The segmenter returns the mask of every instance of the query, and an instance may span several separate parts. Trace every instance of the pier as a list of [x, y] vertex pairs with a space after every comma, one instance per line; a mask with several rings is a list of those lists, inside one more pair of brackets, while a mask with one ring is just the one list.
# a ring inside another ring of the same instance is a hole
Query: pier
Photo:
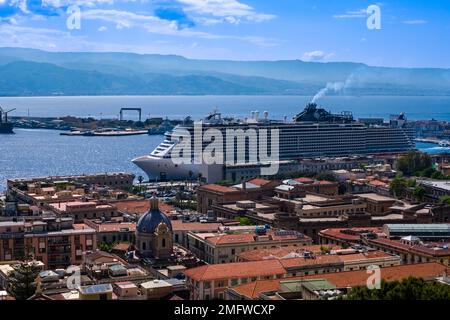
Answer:
[[147, 130], [122, 130], [100, 131], [94, 131], [88, 130], [90, 131], [79, 131], [61, 132], [60, 135], [71, 136], [92, 136], [109, 137], [126, 136], [139, 135], [148, 134]]

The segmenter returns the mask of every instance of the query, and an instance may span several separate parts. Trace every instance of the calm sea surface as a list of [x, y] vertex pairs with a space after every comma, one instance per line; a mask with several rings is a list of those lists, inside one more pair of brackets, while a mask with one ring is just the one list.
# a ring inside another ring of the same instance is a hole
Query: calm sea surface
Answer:
[[[125, 96], [103, 97], [24, 97], [0, 98], [0, 106], [7, 108], [18, 108], [12, 115], [21, 116], [26, 116], [29, 112], [30, 116], [80, 116], [105, 117], [109, 118], [118, 116], [121, 107], [142, 107], [144, 117], [151, 116], [167, 116], [171, 118], [183, 118], [189, 115], [196, 119], [202, 118], [216, 107], [224, 114], [241, 117], [248, 116], [252, 110], [268, 111], [272, 119], [281, 119], [285, 116], [291, 117], [302, 110], [311, 97], [305, 96]], [[334, 112], [351, 111], [357, 117], [387, 117], [393, 113], [406, 112], [409, 119], [425, 119], [434, 118], [442, 120], [450, 120], [450, 97], [411, 97], [371, 96], [359, 97], [334, 96], [322, 98], [319, 102], [326, 109]], [[126, 116], [130, 119], [136, 119], [137, 115], [130, 111]]]
[[[133, 158], [150, 153], [163, 138], [162, 136], [150, 136], [144, 135], [125, 137], [78, 137], [60, 136], [58, 131], [46, 130], [15, 129], [16, 135], [0, 135], [0, 190], [4, 189], [7, 178], [120, 171], [132, 172], [138, 175], [146, 175], [129, 161]], [[189, 115], [196, 119], [202, 118], [217, 105], [224, 115], [248, 116], [252, 110], [269, 111], [270, 118], [280, 119], [286, 116], [290, 117], [302, 110], [310, 97], [284, 96], [174, 96], [120, 97], [44, 97], [22, 98], [0, 98], [0, 106], [7, 108], [18, 108], [12, 115], [19, 116], [26, 116], [29, 110], [30, 116], [52, 117], [70, 115], [76, 116], [117, 117], [120, 107], [143, 107], [144, 118], [148, 116], [167, 116], [171, 118], [182, 118]], [[410, 119], [429, 119], [450, 120], [450, 97], [327, 97], [320, 101], [324, 107], [334, 112], [345, 110], [354, 112], [355, 117], [387, 117], [393, 113], [405, 112]], [[449, 152], [449, 148], [442, 148], [435, 145], [420, 143], [417, 147], [429, 153]], [[132, 113], [126, 115], [131, 119], [136, 119], [136, 115]]]

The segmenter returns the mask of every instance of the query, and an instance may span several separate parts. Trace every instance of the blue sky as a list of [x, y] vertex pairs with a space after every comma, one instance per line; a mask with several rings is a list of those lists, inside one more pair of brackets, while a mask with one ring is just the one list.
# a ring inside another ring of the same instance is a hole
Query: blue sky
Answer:
[[[441, 67], [450, 68], [450, 1], [388, 0], [380, 2], [359, 0], [77, 0], [0, 0], [0, 46], [29, 47], [52, 51], [121, 51], [143, 53], [175, 54], [200, 59], [264, 60], [299, 59], [313, 61], [350, 61], [382, 66], [421, 67]], [[374, 3], [381, 8], [381, 30], [369, 30], [366, 25], [367, 15], [366, 8]], [[68, 18], [67, 7], [77, 5], [81, 11], [81, 28], [71, 30], [65, 25]]]

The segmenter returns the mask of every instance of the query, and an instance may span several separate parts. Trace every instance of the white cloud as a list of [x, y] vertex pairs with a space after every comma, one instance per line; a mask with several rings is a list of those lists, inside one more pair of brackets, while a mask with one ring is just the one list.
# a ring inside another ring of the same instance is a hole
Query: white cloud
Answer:
[[425, 20], [405, 20], [407, 21], [402, 21], [403, 24], [414, 25], [418, 25], [425, 24], [428, 22]]
[[307, 61], [320, 61], [328, 59], [335, 55], [333, 54], [335, 53], [328, 53], [328, 54], [322, 51], [318, 50], [315, 51], [305, 52], [302, 57], [302, 60]]
[[101, 32], [107, 31], [108, 28], [104, 26], [102, 26], [98, 28], [98, 31]]
[[46, 50], [51, 49], [55, 46], [55, 40], [61, 44], [66, 43], [71, 43], [72, 38], [69, 33], [51, 29], [41, 28], [24, 27], [13, 25], [0, 25], [0, 45], [3, 46], [26, 47]]
[[86, 7], [95, 7], [96, 5], [109, 4], [114, 4], [114, 0], [42, 0], [42, 5], [44, 6], [57, 8], [64, 7], [71, 5], [76, 5]]
[[193, 37], [207, 39], [228, 39], [246, 41], [263, 47], [273, 46], [277, 44], [274, 40], [256, 36], [242, 36], [220, 35], [201, 31], [197, 31], [190, 29], [179, 29], [177, 23], [174, 21], [163, 20], [155, 16], [138, 14], [126, 11], [97, 9], [83, 11], [82, 15], [82, 19], [91, 20], [98, 20], [115, 24], [117, 29], [134, 28], [132, 27], [142, 28], [151, 33], [163, 35], [185, 37]]
[[218, 21], [236, 24], [241, 20], [246, 20], [252, 22], [261, 22], [273, 19], [276, 17], [275, 15], [256, 12], [253, 7], [235, 0], [174, 0], [185, 6], [184, 9], [188, 13], [200, 15], [209, 15], [211, 16], [225, 18], [224, 20], [218, 20]]
[[367, 17], [367, 14], [366, 9], [360, 9], [358, 10], [349, 10], [342, 14], [337, 14], [332, 16], [336, 19], [346, 19], [359, 18], [363, 18]]

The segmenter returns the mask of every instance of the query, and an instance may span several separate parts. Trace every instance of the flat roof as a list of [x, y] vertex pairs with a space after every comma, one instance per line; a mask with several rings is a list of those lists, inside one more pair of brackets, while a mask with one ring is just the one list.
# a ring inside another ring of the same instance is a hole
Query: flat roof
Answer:
[[163, 280], [159, 280], [155, 279], [147, 282], [142, 283], [141, 286], [142, 287], [145, 289], [157, 288], [168, 287], [172, 287], [172, 284], [169, 283]]
[[129, 281], [124, 281], [126, 282], [119, 282], [115, 283], [116, 286], [123, 289], [128, 289], [137, 288], [137, 286], [133, 283]]
[[449, 233], [450, 231], [450, 224], [385, 224], [385, 225], [389, 230], [391, 232], [427, 232], [431, 233], [438, 232]]
[[367, 193], [363, 194], [358, 194], [355, 196], [359, 197], [376, 201], [396, 201], [396, 199], [389, 197], [383, 196], [376, 193]]
[[450, 192], [450, 182], [446, 181], [436, 180], [420, 180], [419, 183], [422, 184], [445, 190]]

